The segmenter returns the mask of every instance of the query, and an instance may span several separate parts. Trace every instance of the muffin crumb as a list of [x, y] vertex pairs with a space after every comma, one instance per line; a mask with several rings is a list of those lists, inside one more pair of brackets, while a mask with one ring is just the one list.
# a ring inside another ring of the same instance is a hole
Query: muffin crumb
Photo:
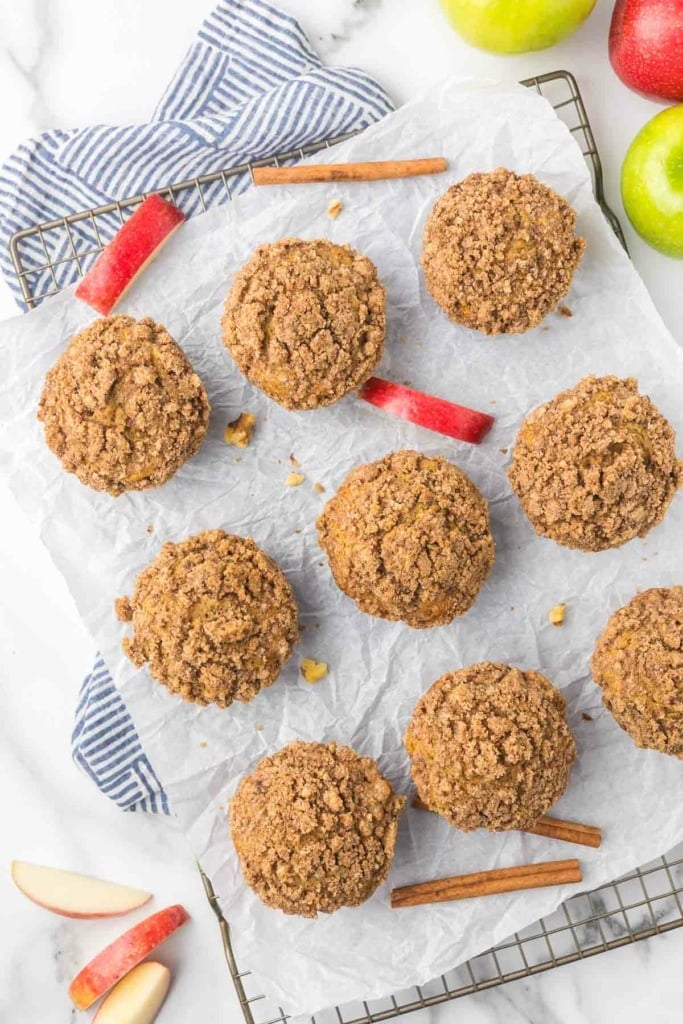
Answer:
[[224, 440], [227, 444], [235, 446], [239, 448], [245, 448], [249, 445], [256, 419], [254, 414], [247, 412], [241, 412], [238, 417], [227, 425], [224, 432]]

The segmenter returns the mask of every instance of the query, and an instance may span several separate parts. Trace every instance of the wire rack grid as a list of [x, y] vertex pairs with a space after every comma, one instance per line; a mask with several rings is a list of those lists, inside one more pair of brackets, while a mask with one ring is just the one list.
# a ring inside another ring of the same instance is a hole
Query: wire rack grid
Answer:
[[[592, 891], [575, 895], [551, 915], [425, 985], [412, 987], [383, 999], [334, 1007], [312, 1017], [312, 1024], [374, 1024], [536, 974], [683, 927], [683, 844], [671, 853]], [[25, 306], [32, 309], [50, 295], [79, 279], [125, 220], [146, 196], [142, 194], [31, 227], [15, 234], [9, 245]], [[596, 198], [622, 246], [627, 247], [618, 219], [605, 201], [600, 158], [578, 85], [570, 72], [559, 71], [524, 80], [521, 84], [536, 91], [547, 99], [575, 137], [590, 169]], [[227, 201], [249, 186], [254, 166], [291, 163], [352, 137], [347, 134], [262, 160], [195, 177], [157, 190], [189, 214], [204, 211]], [[210, 881], [202, 872], [207, 898], [217, 916], [227, 963], [246, 1024], [284, 1024], [289, 1019], [282, 1009], [274, 1006], [258, 989], [257, 975], [236, 961], [228, 925]]]
[[[145, 197], [146, 192], [26, 228], [14, 234], [9, 245], [12, 261], [24, 304], [29, 309], [36, 307], [41, 301], [80, 279], [101, 251]], [[230, 200], [250, 185], [254, 168], [258, 166], [288, 164], [328, 148], [353, 136], [349, 133], [305, 146], [265, 159], [239, 165], [172, 183], [156, 190], [178, 206], [189, 216], [212, 208]], [[594, 137], [576, 81], [568, 71], [557, 71], [525, 80], [521, 84], [535, 90], [549, 101], [575, 137], [590, 168], [595, 194], [605, 216], [626, 249], [626, 244], [619, 221], [605, 201], [602, 168]]]

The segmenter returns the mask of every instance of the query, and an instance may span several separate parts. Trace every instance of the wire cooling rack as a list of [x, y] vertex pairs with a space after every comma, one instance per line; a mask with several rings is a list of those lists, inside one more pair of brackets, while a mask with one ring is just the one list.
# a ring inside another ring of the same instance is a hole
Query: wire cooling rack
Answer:
[[[334, 1008], [315, 1015], [311, 1024], [374, 1024], [536, 974], [636, 942], [683, 926], [683, 846], [612, 883], [572, 897], [551, 915], [428, 984], [414, 987], [381, 1000], [365, 1001]], [[12, 237], [9, 247], [26, 307], [31, 308], [82, 276], [97, 255], [145, 196], [141, 194], [23, 230]], [[564, 70], [525, 80], [522, 84], [537, 91], [549, 101], [575, 137], [590, 168], [596, 199], [625, 249], [626, 244], [618, 219], [605, 201], [601, 163], [586, 111], [575, 78]], [[226, 202], [249, 185], [254, 166], [290, 163], [350, 138], [345, 135], [254, 163], [241, 165], [169, 185], [159, 191], [190, 215]], [[228, 927], [209, 879], [202, 873], [207, 897], [218, 919], [227, 962], [246, 1024], [285, 1024], [288, 1016], [259, 992], [255, 974], [236, 961]]]
[[[14, 234], [10, 241], [10, 253], [26, 308], [33, 308], [46, 298], [78, 280], [87, 270], [101, 250], [145, 197], [144, 193], [33, 226]], [[157, 190], [178, 206], [188, 215], [208, 210], [231, 199], [250, 185], [254, 167], [292, 163], [352, 137], [354, 132], [283, 153], [271, 158], [243, 164], [173, 183]], [[525, 80], [521, 84], [534, 89], [549, 101], [575, 137], [591, 171], [595, 195], [605, 216], [625, 248], [626, 244], [619, 221], [606, 202], [604, 195], [602, 168], [594, 137], [576, 81], [569, 72], [557, 71]]]

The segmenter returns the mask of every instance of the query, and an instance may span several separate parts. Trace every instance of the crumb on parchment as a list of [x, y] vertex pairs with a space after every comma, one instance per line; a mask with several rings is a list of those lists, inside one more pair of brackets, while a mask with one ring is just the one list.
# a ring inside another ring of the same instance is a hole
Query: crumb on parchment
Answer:
[[256, 419], [253, 413], [245, 412], [241, 412], [238, 417], [227, 425], [224, 432], [224, 441], [228, 444], [241, 448], [247, 447], [250, 441]]
[[558, 603], [548, 612], [548, 618], [550, 623], [555, 626], [562, 626], [565, 620], [566, 612], [566, 603]]
[[318, 682], [326, 676], [328, 672], [328, 665], [324, 662], [318, 662], [312, 659], [304, 658], [301, 663], [300, 670], [302, 675], [307, 682], [313, 684]]
[[333, 199], [329, 204], [327, 208], [327, 213], [332, 219], [336, 219], [343, 210], [343, 205], [342, 201], [338, 199]]
[[305, 478], [303, 474], [292, 472], [287, 477], [284, 484], [288, 487], [296, 487], [302, 484]]

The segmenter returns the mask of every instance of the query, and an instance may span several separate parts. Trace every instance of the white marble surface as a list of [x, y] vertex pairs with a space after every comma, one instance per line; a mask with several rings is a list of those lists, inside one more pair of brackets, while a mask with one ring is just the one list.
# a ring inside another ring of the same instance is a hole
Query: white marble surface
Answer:
[[[73, 765], [68, 752], [75, 695], [92, 650], [61, 581], [4, 491], [0, 491], [0, 736], [0, 791], [5, 820], [0, 832], [0, 1020], [39, 1024], [64, 1024], [75, 1017], [66, 994], [69, 979], [90, 955], [119, 932], [120, 922], [74, 922], [52, 916], [25, 901], [9, 883], [8, 864], [15, 857], [71, 866], [154, 889], [157, 905], [183, 901], [193, 921], [160, 950], [159, 958], [174, 968], [174, 986], [160, 1019], [169, 1024], [203, 1021], [237, 1024], [240, 1014], [223, 959], [216, 923], [206, 903], [196, 870], [181, 838], [167, 822], [122, 813], [103, 799]], [[24, 137], [45, 127], [145, 120], [212, 0], [0, 0], [0, 93], [4, 98], [0, 129], [0, 159]], [[297, 14], [322, 55], [330, 61], [359, 65], [376, 74], [398, 102], [454, 71], [518, 78], [565, 66], [579, 78], [605, 165], [607, 197], [619, 213], [618, 176], [621, 159], [634, 132], [658, 107], [626, 91], [611, 73], [604, 50], [612, 0], [600, 0], [588, 24], [565, 44], [540, 54], [498, 60], [470, 49], [450, 31], [433, 0], [281, 0], [281, 6]], [[458, 1016], [469, 1024], [596, 1024], [605, 1022], [672, 1024], [681, 1020], [683, 931], [415, 1015], [416, 1024], [444, 1024]], [[683, 342], [682, 265], [651, 252], [628, 231], [633, 257], [671, 331]], [[0, 285], [0, 317], [15, 312], [9, 293]]]

